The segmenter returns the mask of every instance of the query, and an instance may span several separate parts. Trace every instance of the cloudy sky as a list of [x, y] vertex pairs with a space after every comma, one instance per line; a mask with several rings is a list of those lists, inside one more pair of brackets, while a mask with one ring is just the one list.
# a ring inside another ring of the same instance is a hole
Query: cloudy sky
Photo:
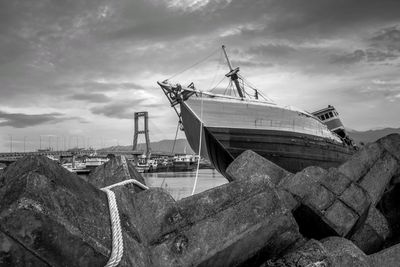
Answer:
[[[0, 2], [0, 151], [9, 151], [11, 137], [14, 151], [23, 149], [24, 138], [27, 150], [36, 149], [50, 145], [54, 148], [89, 145], [96, 147], [120, 144], [126, 145], [132, 142], [134, 112], [148, 110], [150, 117], [150, 138], [154, 140], [175, 138], [176, 117], [156, 82], [172, 76], [209, 55], [208, 60], [185, 72], [175, 76], [174, 80], [184, 84], [194, 81], [198, 89], [207, 90], [215, 87], [228, 70], [221, 59], [220, 46], [225, 43], [233, 65], [241, 67], [241, 74], [265, 94], [280, 104], [296, 106], [309, 112], [332, 104], [337, 108], [345, 125], [351, 129], [364, 130], [380, 127], [400, 127], [400, 1], [396, 0], [215, 0], [162, 1], [158, 0], [87, 0], [83, 1], [71, 0], [15, 0]], [[224, 87], [224, 81], [217, 86]]]

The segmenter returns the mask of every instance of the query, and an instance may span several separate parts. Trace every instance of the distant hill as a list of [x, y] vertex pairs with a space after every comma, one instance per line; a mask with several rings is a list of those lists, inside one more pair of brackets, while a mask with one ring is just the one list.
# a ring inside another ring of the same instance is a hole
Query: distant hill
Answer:
[[[173, 144], [174, 144], [174, 140], [160, 140], [162, 141], [154, 142], [150, 142], [150, 147], [152, 151], [163, 152], [172, 152]], [[175, 144], [174, 153], [178, 153], [195, 154], [188, 143], [186, 139], [177, 139]], [[128, 145], [130, 146], [116, 146], [100, 149], [100, 151], [102, 150], [113, 151], [128, 151], [132, 149], [132, 145]], [[144, 150], [145, 146], [145, 144], [138, 144], [138, 150]]]
[[400, 128], [384, 128], [380, 129], [376, 129], [365, 131], [360, 131], [350, 130], [348, 129], [347, 131], [351, 138], [358, 144], [361, 142], [366, 143], [374, 142], [375, 141], [380, 138], [389, 134], [396, 133], [400, 134]]

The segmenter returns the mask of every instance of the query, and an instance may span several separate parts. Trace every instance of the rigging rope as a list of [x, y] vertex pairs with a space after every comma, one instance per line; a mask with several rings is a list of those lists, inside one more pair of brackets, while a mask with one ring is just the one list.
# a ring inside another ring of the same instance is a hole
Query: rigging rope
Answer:
[[196, 189], [198, 178], [199, 169], [201, 154], [202, 138], [203, 120], [203, 99], [204, 99], [202, 95], [200, 95], [201, 99], [201, 105], [200, 122], [200, 127], [199, 142], [199, 146], [198, 159], [196, 173], [195, 179], [193, 187], [191, 194], [193, 196]]
[[177, 76], [194, 67], [198, 65], [206, 60], [215, 54], [220, 48], [219, 48], [215, 50], [210, 54], [204, 58], [197, 62], [193, 64], [179, 72], [168, 78], [167, 80], [169, 80]]

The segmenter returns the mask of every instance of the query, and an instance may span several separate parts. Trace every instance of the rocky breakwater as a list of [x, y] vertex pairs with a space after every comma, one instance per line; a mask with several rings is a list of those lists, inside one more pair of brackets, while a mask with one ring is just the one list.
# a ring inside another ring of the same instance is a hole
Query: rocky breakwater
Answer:
[[[316, 167], [309, 167], [293, 175], [251, 151], [244, 152], [227, 169], [229, 183], [181, 200], [176, 201], [164, 190], [157, 188], [144, 189], [134, 184], [113, 187], [118, 205], [124, 250], [119, 266], [396, 266], [400, 260], [399, 232], [400, 212], [399, 196], [400, 135], [389, 135], [363, 148], [348, 161], [339, 167], [326, 170]], [[9, 166], [0, 177], [0, 266], [104, 266], [110, 257], [112, 248], [112, 237], [107, 196], [100, 188], [126, 180], [134, 179], [144, 184], [143, 178], [124, 158], [116, 157], [97, 170], [85, 180], [65, 170], [56, 163], [44, 157], [26, 157]]]

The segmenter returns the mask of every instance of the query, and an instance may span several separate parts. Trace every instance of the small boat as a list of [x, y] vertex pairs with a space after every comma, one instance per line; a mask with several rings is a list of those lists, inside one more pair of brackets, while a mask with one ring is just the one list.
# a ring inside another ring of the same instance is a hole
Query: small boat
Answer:
[[228, 57], [224, 45], [222, 48], [230, 71], [225, 76], [230, 78], [232, 86], [236, 92], [236, 96], [216, 94], [199, 90], [192, 83], [186, 87], [166, 80], [157, 82], [175, 110], [183, 127], [187, 139], [192, 149], [211, 162], [222, 175], [226, 175], [225, 170], [233, 160], [244, 151], [250, 149], [287, 170], [293, 172], [297, 172], [308, 166], [314, 165], [326, 168], [338, 166], [352, 155], [357, 148], [349, 138], [346, 133], [336, 110], [331, 106], [314, 114], [291, 107], [280, 106], [263, 96], [260, 91], [251, 87], [253, 93], [243, 86], [247, 82], [238, 74], [239, 68], [233, 68]]
[[97, 168], [99, 166], [100, 166], [109, 161], [109, 158], [105, 157], [96, 156], [96, 155], [94, 156], [89, 156], [89, 157], [85, 159], [86, 168], [91, 169], [91, 170]]

